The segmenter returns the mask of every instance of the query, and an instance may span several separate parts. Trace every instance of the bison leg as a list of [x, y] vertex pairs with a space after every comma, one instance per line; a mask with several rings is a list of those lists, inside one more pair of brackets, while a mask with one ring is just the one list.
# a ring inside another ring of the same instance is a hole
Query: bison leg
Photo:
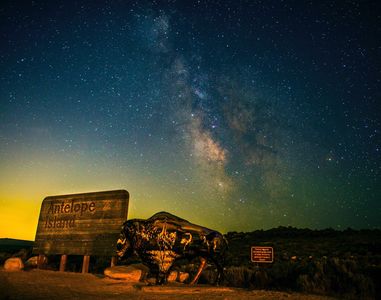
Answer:
[[205, 269], [207, 261], [205, 258], [201, 257], [200, 258], [201, 262], [198, 270], [194, 278], [191, 282], [190, 284], [192, 285], [196, 283], [197, 283], [198, 280], [203, 270]]

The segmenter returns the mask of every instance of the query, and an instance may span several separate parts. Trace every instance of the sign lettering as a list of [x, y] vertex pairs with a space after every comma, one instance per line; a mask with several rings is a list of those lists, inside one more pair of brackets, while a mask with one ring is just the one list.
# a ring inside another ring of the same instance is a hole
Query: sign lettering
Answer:
[[257, 263], [273, 263], [274, 257], [273, 247], [256, 246], [252, 246], [254, 247], [251, 247], [251, 261]]
[[46, 197], [42, 203], [35, 241], [34, 252], [41, 254], [61, 254], [84, 255], [114, 255], [115, 249], [115, 245], [119, 235], [121, 226], [127, 218], [129, 194], [124, 190], [111, 191]]

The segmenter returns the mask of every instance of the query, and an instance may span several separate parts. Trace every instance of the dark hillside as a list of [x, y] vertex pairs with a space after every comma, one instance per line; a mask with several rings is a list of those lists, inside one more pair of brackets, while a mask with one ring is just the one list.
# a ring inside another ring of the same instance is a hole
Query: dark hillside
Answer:
[[246, 233], [230, 232], [225, 235], [229, 243], [229, 264], [234, 266], [251, 264], [250, 257], [250, 250], [251, 246], [273, 246], [275, 255], [274, 260], [286, 260], [294, 257], [294, 259], [332, 257], [348, 258], [353, 257], [363, 260], [367, 263], [376, 263], [381, 261], [381, 231], [376, 229], [374, 230], [358, 230], [348, 229], [344, 231], [336, 231], [332, 229], [319, 230], [301, 229], [290, 227], [280, 227], [266, 231], [258, 230]]
[[4, 263], [6, 259], [13, 256], [17, 256], [21, 257], [25, 259], [29, 256], [32, 250], [33, 245], [33, 241], [22, 240], [6, 238], [0, 238], [0, 266]]
[[33, 246], [34, 241], [22, 240], [7, 238], [0, 238], [0, 252], [2, 252], [13, 253], [21, 250], [22, 249], [31, 249]]

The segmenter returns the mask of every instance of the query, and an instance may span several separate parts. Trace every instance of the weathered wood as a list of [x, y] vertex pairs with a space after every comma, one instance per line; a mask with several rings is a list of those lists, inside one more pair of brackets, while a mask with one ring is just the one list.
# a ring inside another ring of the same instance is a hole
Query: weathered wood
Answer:
[[38, 244], [40, 248], [45, 249], [45, 255], [51, 255], [63, 253], [69, 253], [72, 255], [82, 255], [87, 252], [92, 255], [101, 255], [110, 256], [115, 254], [116, 244], [117, 238], [118, 240], [118, 235], [114, 235], [111, 239], [82, 241], [68, 240], [62, 240], [41, 242]]
[[33, 253], [42, 253], [48, 255], [57, 254], [80, 255], [104, 255], [111, 256], [115, 254], [116, 242], [118, 238], [122, 224], [127, 219], [129, 195], [127, 191], [123, 190], [114, 191], [91, 193], [67, 195], [46, 197], [42, 203]]
[[60, 272], [64, 272], [66, 268], [67, 259], [67, 255], [65, 254], [64, 253], [61, 257], [59, 269]]
[[90, 256], [88, 255], [84, 255], [83, 258], [82, 273], [88, 273], [89, 266], [90, 260]]
[[117, 257], [116, 256], [112, 256], [111, 259], [110, 267], [111, 265], [111, 267], [116, 266], [117, 262]]

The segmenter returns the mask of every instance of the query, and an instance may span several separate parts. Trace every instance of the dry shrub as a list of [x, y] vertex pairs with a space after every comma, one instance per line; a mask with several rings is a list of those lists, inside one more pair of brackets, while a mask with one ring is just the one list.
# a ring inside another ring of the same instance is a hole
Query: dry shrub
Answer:
[[298, 277], [300, 270], [298, 262], [288, 261], [279, 261], [274, 263], [268, 271], [268, 275], [270, 279], [270, 284], [271, 288], [278, 289], [296, 289], [296, 278]]
[[297, 285], [298, 289], [306, 292], [320, 294], [333, 294], [342, 296], [349, 299], [373, 299], [375, 296], [375, 291], [373, 281], [362, 273], [355, 260], [347, 259], [332, 258], [330, 259], [322, 259], [310, 262], [304, 269], [297, 279]]
[[[278, 261], [270, 266], [259, 266], [253, 269], [246, 267], [230, 267], [225, 270], [225, 285], [244, 288], [287, 290], [296, 290], [314, 294], [333, 295], [350, 299], [375, 299], [375, 286], [371, 278], [363, 272], [356, 260], [352, 259], [345, 259], [333, 258], [329, 259], [323, 258], [313, 260], [307, 259], [299, 261]], [[205, 283], [213, 283], [214, 273], [210, 271], [204, 274]]]
[[254, 273], [253, 283], [253, 287], [261, 289], [264, 289], [269, 287], [271, 283], [270, 279], [266, 270], [257, 269]]
[[246, 267], [230, 267], [224, 270], [224, 276], [225, 279], [223, 284], [228, 286], [244, 288], [253, 288], [262, 289], [270, 287], [271, 282], [269, 277], [267, 271], [259, 268], [253, 269]]
[[225, 277], [225, 284], [229, 286], [237, 287], [241, 287], [248, 288], [253, 286], [254, 276], [255, 272], [252, 270], [245, 267], [231, 267], [226, 269], [224, 273]]
[[[217, 276], [216, 272], [214, 270], [210, 269], [207, 269], [202, 272], [200, 277], [198, 281], [198, 283], [203, 284], [214, 284], [216, 280]], [[190, 273], [192, 280], [196, 273], [196, 272], [194, 271]]]

